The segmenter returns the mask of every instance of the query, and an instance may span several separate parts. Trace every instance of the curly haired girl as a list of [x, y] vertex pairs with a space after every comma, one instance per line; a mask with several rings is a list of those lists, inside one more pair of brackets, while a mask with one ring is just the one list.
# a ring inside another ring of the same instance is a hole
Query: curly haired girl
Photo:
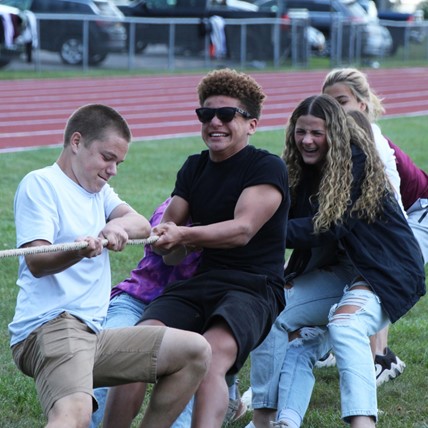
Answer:
[[318, 95], [304, 99], [292, 113], [287, 128], [283, 158], [288, 168], [291, 197], [291, 204], [286, 240], [287, 247], [293, 250], [285, 271], [285, 287], [286, 307], [278, 317], [267, 338], [251, 355], [251, 383], [253, 394], [252, 404], [255, 409], [253, 420], [247, 427], [265, 428], [278, 412], [271, 426], [295, 428], [300, 427], [308, 407], [315, 381], [312, 370], [317, 360], [331, 348], [335, 354], [340, 377], [342, 418], [354, 428], [375, 427], [377, 417], [376, 378], [369, 338], [390, 323], [399, 320], [425, 293], [425, 281], [423, 261], [418, 245], [396, 199], [374, 144], [352, 117], [348, 116], [337, 101], [328, 95]]

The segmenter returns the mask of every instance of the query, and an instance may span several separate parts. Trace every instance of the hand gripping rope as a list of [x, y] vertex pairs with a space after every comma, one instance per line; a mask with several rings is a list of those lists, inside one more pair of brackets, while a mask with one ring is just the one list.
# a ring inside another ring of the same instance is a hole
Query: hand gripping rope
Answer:
[[[64, 243], [60, 244], [46, 245], [29, 247], [16, 249], [12, 249], [0, 251], [0, 258], [12, 257], [33, 254], [46, 253], [78, 250], [86, 248], [89, 244], [85, 241], [80, 242]], [[136, 239], [127, 241], [127, 245], [144, 245], [151, 244], [157, 241], [159, 238], [156, 234], [145, 239]], [[108, 245], [108, 240], [104, 239], [102, 243], [104, 247]]]

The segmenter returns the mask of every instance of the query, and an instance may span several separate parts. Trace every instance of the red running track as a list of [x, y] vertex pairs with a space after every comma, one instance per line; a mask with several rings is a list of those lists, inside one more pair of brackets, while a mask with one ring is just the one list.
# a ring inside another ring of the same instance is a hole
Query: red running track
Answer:
[[[155, 139], [199, 134], [200, 126], [193, 111], [197, 106], [196, 87], [203, 74], [195, 75], [123, 77], [20, 80], [0, 81], [0, 152], [11, 151], [41, 146], [62, 144], [62, 135], [66, 120], [75, 109], [86, 103], [105, 103], [117, 109], [127, 120], [133, 133], [134, 140]], [[259, 128], [276, 128], [284, 126], [291, 111], [301, 99], [319, 92], [326, 70], [266, 73], [260, 72], [251, 73], [263, 87], [267, 95]], [[371, 86], [383, 100], [387, 117], [409, 115], [428, 115], [428, 69], [423, 67], [406, 69], [366, 70]]]

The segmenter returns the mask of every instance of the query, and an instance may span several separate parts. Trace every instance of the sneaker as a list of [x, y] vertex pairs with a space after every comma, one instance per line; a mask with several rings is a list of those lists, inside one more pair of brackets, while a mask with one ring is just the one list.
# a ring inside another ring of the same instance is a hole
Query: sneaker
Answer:
[[247, 412], [247, 408], [246, 404], [242, 401], [241, 396], [237, 388], [237, 398], [234, 400], [229, 399], [229, 403], [227, 411], [223, 422], [223, 426], [226, 426], [240, 419]]
[[323, 368], [332, 367], [336, 365], [336, 360], [334, 354], [333, 354], [330, 352], [326, 354], [315, 363], [315, 367], [318, 368]]
[[404, 370], [406, 366], [404, 362], [399, 359], [387, 346], [385, 349], [385, 355], [380, 355], [376, 354], [375, 359], [376, 385], [379, 386], [388, 381], [395, 378], [401, 374]]
[[281, 421], [275, 421], [277, 422], [271, 421], [270, 423], [271, 427], [278, 428], [285, 428], [289, 427], [288, 423], [283, 420], [279, 420]]
[[241, 401], [247, 406], [248, 410], [252, 410], [252, 392], [251, 387], [247, 389], [242, 396]]

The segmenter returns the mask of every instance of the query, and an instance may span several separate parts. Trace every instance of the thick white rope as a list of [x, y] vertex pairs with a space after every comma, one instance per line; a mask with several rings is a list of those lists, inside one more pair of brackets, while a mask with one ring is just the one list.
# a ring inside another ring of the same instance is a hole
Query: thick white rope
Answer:
[[[82, 249], [86, 248], [89, 244], [85, 241], [75, 242], [58, 244], [37, 246], [15, 249], [4, 250], [0, 251], [0, 258], [13, 257], [26, 255], [30, 254], [49, 253], [54, 252], [69, 251], [73, 251]], [[128, 240], [127, 245], [144, 245], [151, 244], [157, 241], [159, 237], [154, 235], [144, 239], [138, 239]], [[104, 247], [108, 245], [108, 240], [104, 239], [102, 243]]]

